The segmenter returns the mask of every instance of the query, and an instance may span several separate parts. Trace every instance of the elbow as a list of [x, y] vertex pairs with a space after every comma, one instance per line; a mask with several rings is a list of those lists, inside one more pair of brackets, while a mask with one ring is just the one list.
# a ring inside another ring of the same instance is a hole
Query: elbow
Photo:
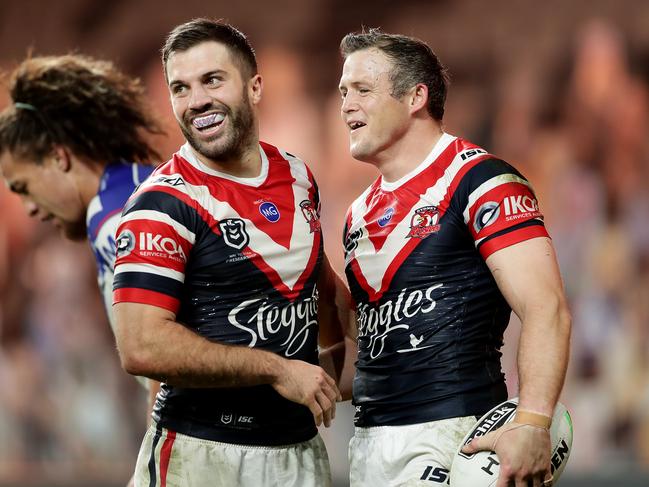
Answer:
[[126, 352], [120, 350], [120, 359], [122, 368], [128, 373], [132, 375], [148, 377], [150, 374], [150, 367], [146, 359], [141, 354], [132, 351]]
[[131, 375], [147, 377], [154, 377], [155, 375], [154, 365], [152, 359], [151, 354], [147, 352], [147, 348], [133, 343], [126, 343], [118, 341], [118, 348], [121, 365], [124, 370]]

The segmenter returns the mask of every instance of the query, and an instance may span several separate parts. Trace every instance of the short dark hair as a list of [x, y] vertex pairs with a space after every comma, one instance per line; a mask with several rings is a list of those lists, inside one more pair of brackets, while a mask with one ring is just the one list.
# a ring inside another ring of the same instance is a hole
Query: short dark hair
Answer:
[[427, 44], [419, 39], [403, 35], [383, 33], [379, 28], [372, 28], [367, 31], [346, 34], [340, 44], [340, 51], [343, 59], [357, 51], [374, 48], [378, 49], [384, 53], [392, 63], [393, 67], [390, 75], [393, 90], [391, 95], [399, 100], [409, 89], [421, 82], [427, 86], [429, 99], [427, 108], [430, 115], [436, 120], [441, 121], [443, 117], [449, 79], [447, 70]]
[[103, 164], [107, 164], [122, 159], [133, 161], [147, 161], [151, 158], [160, 159], [159, 155], [146, 140], [145, 131], [152, 135], [165, 133], [149, 114], [144, 99], [144, 91], [139, 81], [128, 77], [122, 73], [110, 62], [96, 60], [89, 57], [69, 54], [61, 56], [35, 57], [26, 59], [11, 74], [9, 80], [9, 92], [13, 103], [0, 114], [0, 153], [6, 150], [39, 163], [58, 144], [68, 147], [73, 153]]
[[245, 80], [257, 75], [258, 69], [255, 52], [246, 36], [240, 31], [231, 25], [221, 21], [216, 21], [205, 18], [197, 18], [173, 28], [166, 39], [162, 51], [162, 59], [165, 75], [167, 75], [166, 69], [168, 60], [172, 53], [186, 51], [199, 44], [211, 41], [223, 44], [232, 55], [233, 59], [238, 65]]

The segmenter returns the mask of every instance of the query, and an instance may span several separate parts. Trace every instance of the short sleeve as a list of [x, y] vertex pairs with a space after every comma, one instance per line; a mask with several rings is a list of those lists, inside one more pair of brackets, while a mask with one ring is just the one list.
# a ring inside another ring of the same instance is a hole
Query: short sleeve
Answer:
[[147, 304], [163, 308], [178, 313], [180, 298], [185, 278], [185, 270], [188, 257], [197, 237], [191, 228], [193, 210], [187, 203], [164, 191], [143, 191], [132, 198], [125, 208], [117, 230], [115, 274], [113, 286], [113, 303], [130, 302]]
[[537, 198], [529, 182], [515, 168], [503, 161], [492, 158], [482, 161], [467, 173], [462, 184], [463, 188], [460, 193], [463, 197], [460, 204], [464, 221], [476, 245], [484, 259], [498, 250], [535, 237], [548, 237]]

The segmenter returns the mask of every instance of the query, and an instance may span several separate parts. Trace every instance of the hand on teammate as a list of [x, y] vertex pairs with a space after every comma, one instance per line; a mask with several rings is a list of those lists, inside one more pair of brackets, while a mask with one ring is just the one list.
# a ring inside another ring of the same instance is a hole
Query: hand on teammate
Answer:
[[500, 462], [500, 474], [496, 487], [547, 487], [552, 485], [550, 467], [550, 450], [551, 446], [549, 432], [545, 429], [530, 425], [514, 423], [508, 423], [499, 429], [477, 438], [462, 448], [463, 452], [469, 454], [481, 451], [495, 451]]
[[275, 390], [285, 398], [308, 407], [312, 413], [317, 426], [324, 424], [328, 428], [335, 416], [336, 401], [342, 399], [334, 380], [320, 367], [299, 360], [286, 360], [284, 364], [284, 370], [280, 372], [277, 381], [272, 384]]

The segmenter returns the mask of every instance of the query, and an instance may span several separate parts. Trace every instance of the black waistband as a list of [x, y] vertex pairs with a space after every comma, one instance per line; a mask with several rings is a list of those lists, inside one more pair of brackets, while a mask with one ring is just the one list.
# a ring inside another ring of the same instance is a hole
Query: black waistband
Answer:
[[389, 404], [366, 404], [360, 405], [356, 404], [354, 422], [355, 426], [363, 427], [408, 425], [459, 417], [472, 416], [481, 416], [493, 407], [507, 399], [506, 385], [502, 383], [469, 394], [463, 393], [432, 401], [406, 404], [407, 403]]
[[217, 416], [220, 418], [219, 422], [210, 424], [190, 419], [165, 415], [155, 418], [158, 425], [185, 435], [206, 440], [243, 445], [260, 446], [277, 446], [295, 444], [310, 440], [317, 434], [317, 429], [314, 424], [299, 425], [300, 423], [264, 425], [258, 423], [256, 418], [231, 412], [222, 412]]

